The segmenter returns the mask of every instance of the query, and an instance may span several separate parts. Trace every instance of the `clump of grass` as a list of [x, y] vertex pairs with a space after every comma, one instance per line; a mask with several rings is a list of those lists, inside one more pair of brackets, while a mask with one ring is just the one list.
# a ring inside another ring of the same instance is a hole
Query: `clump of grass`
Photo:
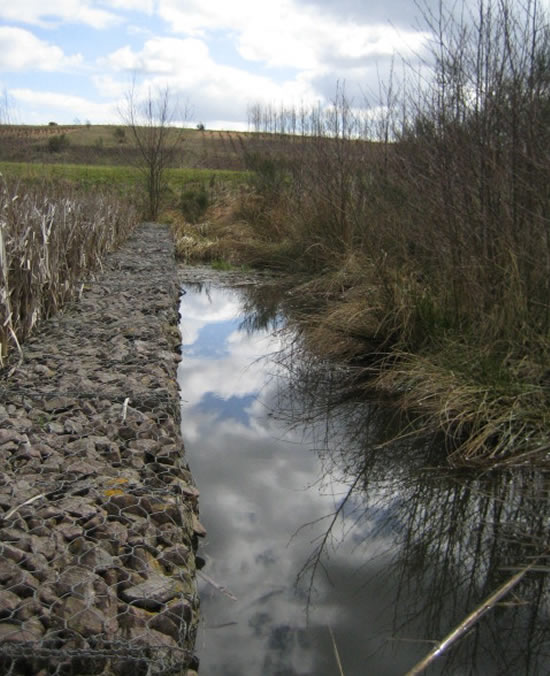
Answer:
[[129, 203], [113, 193], [96, 191], [87, 192], [66, 184], [36, 183], [29, 185], [3, 180], [0, 186], [0, 364], [4, 360], [10, 347], [19, 346], [29, 335], [39, 320], [51, 316], [73, 297], [85, 274], [99, 263], [102, 256], [123, 241], [135, 224], [137, 215]]
[[429, 355], [394, 353], [387, 368], [380, 370], [373, 384], [379, 391], [390, 393], [402, 408], [415, 414], [415, 427], [429, 433], [444, 431], [448, 442], [449, 460], [454, 466], [498, 466], [536, 463], [545, 465], [550, 463], [550, 436], [547, 431], [550, 420], [550, 391], [541, 371], [537, 368], [540, 378], [527, 378], [519, 372], [527, 367], [524, 361], [505, 357], [499, 362], [490, 350], [481, 348], [474, 352], [471, 344], [442, 344], [439, 352], [430, 351]]

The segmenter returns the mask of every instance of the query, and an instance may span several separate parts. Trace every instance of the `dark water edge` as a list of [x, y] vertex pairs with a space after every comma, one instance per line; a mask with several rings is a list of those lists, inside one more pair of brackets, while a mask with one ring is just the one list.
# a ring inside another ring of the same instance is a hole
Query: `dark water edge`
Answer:
[[181, 301], [183, 356], [179, 374], [182, 397], [182, 429], [191, 468], [201, 491], [201, 520], [209, 531], [201, 550], [207, 561], [204, 572], [217, 586], [201, 581], [203, 624], [197, 647], [203, 674], [338, 674], [337, 651], [345, 674], [403, 674], [517, 570], [536, 561], [536, 568], [426, 673], [435, 674], [545, 674], [550, 672], [548, 566], [548, 476], [533, 470], [475, 476], [438, 469], [439, 439], [391, 441], [400, 428], [394, 413], [375, 403], [358, 402], [351, 396], [350, 373], [320, 362], [302, 349], [298, 334], [285, 327], [273, 294], [263, 297], [256, 286], [234, 289], [187, 284]]

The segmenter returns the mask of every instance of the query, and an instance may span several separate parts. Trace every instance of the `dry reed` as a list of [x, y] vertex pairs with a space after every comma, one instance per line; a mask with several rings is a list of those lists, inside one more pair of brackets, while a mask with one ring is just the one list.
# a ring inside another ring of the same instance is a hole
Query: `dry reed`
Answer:
[[38, 321], [52, 315], [76, 294], [87, 273], [99, 264], [103, 255], [118, 245], [129, 233], [136, 221], [136, 214], [132, 206], [109, 192], [85, 192], [66, 184], [47, 183], [27, 185], [2, 179], [0, 186], [0, 365], [4, 362], [10, 348], [19, 347], [29, 335]]

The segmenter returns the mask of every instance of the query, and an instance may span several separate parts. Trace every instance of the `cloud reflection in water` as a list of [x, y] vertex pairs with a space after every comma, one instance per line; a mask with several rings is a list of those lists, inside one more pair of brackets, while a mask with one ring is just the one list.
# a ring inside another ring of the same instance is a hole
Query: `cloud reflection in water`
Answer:
[[[337, 415], [316, 419], [310, 412], [327, 408], [329, 377], [304, 393], [313, 370], [306, 364], [290, 366], [299, 381], [291, 385], [278, 360], [263, 359], [285, 347], [281, 336], [247, 321], [244, 325], [256, 331], [241, 330], [240, 312], [247, 292], [213, 288], [186, 292], [181, 303], [184, 350], [179, 376], [182, 399], [182, 425], [188, 460], [201, 491], [201, 519], [209, 532], [201, 551], [207, 558], [206, 574], [235, 593], [235, 603], [208, 585], [201, 588], [203, 625], [198, 644], [202, 674], [215, 675], [336, 674], [337, 670], [328, 625], [334, 632], [346, 676], [368, 673], [398, 676], [410, 669], [428, 650], [505, 579], [507, 571], [549, 545], [550, 522], [544, 510], [547, 480], [539, 476], [504, 475], [495, 479], [448, 476], [424, 469], [435, 464], [430, 442], [419, 450], [412, 442], [388, 444], [384, 425], [375, 425], [363, 408], [344, 405]], [[495, 611], [429, 673], [547, 673], [550, 661], [545, 655], [548, 599], [547, 577], [531, 577], [519, 592], [531, 602]], [[312, 592], [309, 623], [306, 616], [309, 577], [297, 578], [331, 522], [324, 518], [341, 506], [350, 485], [356, 485], [329, 537]], [[281, 421], [278, 412], [286, 408], [308, 413], [309, 426]], [[330, 437], [330, 450], [313, 440]], [[521, 537], [509, 537], [522, 523]]]
[[[349, 584], [355, 570], [364, 562], [364, 548], [359, 556], [348, 547], [333, 551], [331, 557], [344, 571], [349, 583], [332, 587], [325, 578], [318, 579], [309, 626], [305, 614], [305, 591], [293, 588], [298, 574], [311, 552], [313, 539], [322, 533], [323, 524], [298, 529], [333, 512], [346, 487], [334, 481], [318, 482], [322, 469], [305, 428], [290, 429], [271, 415], [277, 399], [277, 367], [264, 357], [281, 349], [281, 338], [263, 329], [252, 333], [238, 330], [240, 304], [237, 291], [213, 288], [196, 292], [188, 289], [181, 302], [184, 349], [179, 375], [182, 398], [182, 426], [189, 461], [201, 492], [201, 519], [209, 532], [202, 549], [207, 558], [207, 575], [232, 591], [238, 599], [235, 603], [207, 585], [201, 585], [201, 599], [204, 623], [198, 646], [203, 672], [209, 674], [334, 674], [336, 665], [328, 633], [329, 623], [338, 637], [338, 628], [351, 612], [344, 594], [353, 595], [358, 590]], [[374, 604], [365, 604], [354, 611], [354, 622], [363, 627], [373, 621]], [[387, 548], [387, 536], [371, 543], [373, 555]]]

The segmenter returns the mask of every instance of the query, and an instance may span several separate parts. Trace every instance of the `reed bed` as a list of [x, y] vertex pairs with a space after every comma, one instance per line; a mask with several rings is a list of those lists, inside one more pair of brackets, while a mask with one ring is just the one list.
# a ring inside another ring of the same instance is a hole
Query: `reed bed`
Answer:
[[27, 184], [3, 179], [0, 185], [0, 364], [4, 363], [10, 349], [17, 348], [21, 351], [21, 345], [40, 320], [51, 316], [76, 295], [87, 273], [100, 264], [102, 256], [116, 247], [126, 238], [137, 220], [137, 214], [129, 202], [107, 190], [88, 192], [67, 183], [47, 182]]

